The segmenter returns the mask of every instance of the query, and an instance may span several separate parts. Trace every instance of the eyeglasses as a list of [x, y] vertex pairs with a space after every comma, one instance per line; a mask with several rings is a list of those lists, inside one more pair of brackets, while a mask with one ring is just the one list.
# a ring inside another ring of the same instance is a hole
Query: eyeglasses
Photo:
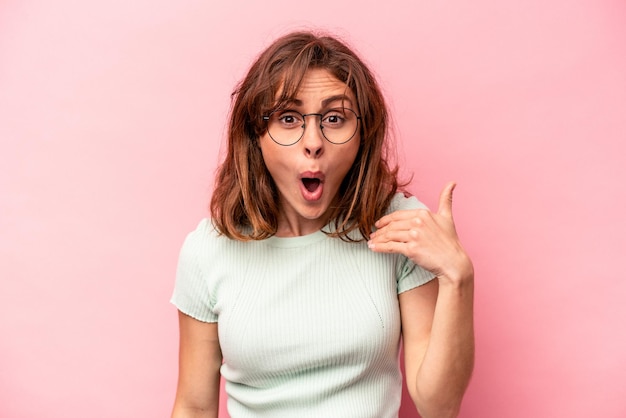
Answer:
[[357, 132], [359, 120], [362, 119], [352, 109], [344, 108], [338, 108], [329, 110], [324, 113], [316, 113], [302, 114], [294, 110], [289, 110], [279, 109], [262, 118], [267, 122], [268, 133], [273, 141], [280, 145], [287, 146], [293, 145], [299, 141], [304, 135], [306, 124], [305, 118], [311, 116], [320, 116], [320, 122], [319, 127], [325, 139], [331, 143], [336, 144], [344, 144], [351, 140]]

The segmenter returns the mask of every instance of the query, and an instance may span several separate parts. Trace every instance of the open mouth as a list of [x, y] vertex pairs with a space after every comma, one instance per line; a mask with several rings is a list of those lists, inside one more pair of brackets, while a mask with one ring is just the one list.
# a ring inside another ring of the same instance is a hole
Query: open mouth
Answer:
[[321, 184], [321, 180], [317, 178], [302, 178], [302, 182], [305, 188], [310, 192], [315, 192]]

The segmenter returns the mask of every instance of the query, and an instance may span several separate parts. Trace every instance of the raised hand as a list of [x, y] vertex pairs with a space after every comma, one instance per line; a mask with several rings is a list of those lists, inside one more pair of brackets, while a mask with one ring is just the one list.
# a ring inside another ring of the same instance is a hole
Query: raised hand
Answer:
[[378, 220], [375, 225], [378, 229], [369, 236], [368, 247], [375, 252], [383, 252], [400, 253], [411, 259], [415, 263], [439, 277], [440, 281], [448, 281], [455, 283], [473, 278], [473, 265], [462, 246], [457, 235], [452, 213], [452, 201], [453, 191], [456, 185], [453, 181], [445, 186], [440, 195], [438, 212], [434, 213], [426, 209], [396, 211], [385, 216]]

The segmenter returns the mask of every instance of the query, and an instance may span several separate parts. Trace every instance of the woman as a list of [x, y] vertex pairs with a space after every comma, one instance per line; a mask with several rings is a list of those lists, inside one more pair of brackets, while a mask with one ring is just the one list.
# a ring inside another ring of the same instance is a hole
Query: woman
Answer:
[[387, 111], [379, 88], [367, 66], [345, 45], [333, 37], [301, 32], [279, 38], [259, 56], [233, 95], [227, 153], [218, 173], [211, 203], [211, 220], [204, 220], [187, 238], [181, 251], [173, 302], [179, 309], [180, 343], [179, 378], [173, 417], [217, 417], [220, 373], [225, 379], [230, 417], [398, 417], [402, 378], [398, 365], [400, 336], [404, 344], [405, 374], [411, 396], [422, 417], [456, 417], [473, 368], [473, 266], [457, 238], [451, 212], [453, 182], [443, 189], [437, 214], [429, 212], [421, 203], [398, 192], [397, 171], [387, 164]]

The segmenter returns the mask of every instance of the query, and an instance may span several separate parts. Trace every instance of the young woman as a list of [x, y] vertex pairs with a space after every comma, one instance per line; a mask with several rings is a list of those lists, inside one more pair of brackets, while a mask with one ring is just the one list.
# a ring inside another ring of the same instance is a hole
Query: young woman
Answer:
[[278, 39], [260, 55], [234, 93], [228, 135], [228, 151], [218, 173], [211, 203], [211, 220], [203, 220], [183, 244], [172, 302], [179, 308], [180, 328], [179, 382], [172, 417], [217, 417], [220, 375], [224, 377], [231, 418], [262, 417], [398, 417], [402, 379], [398, 358], [401, 336], [404, 345], [405, 375], [412, 399], [423, 418], [456, 416], [473, 368], [473, 266], [458, 240], [451, 214], [453, 182], [443, 188], [437, 213], [428, 211], [418, 200], [398, 192], [397, 170], [387, 162], [387, 110], [379, 88], [370, 71], [352, 50], [333, 37], [298, 31]]

